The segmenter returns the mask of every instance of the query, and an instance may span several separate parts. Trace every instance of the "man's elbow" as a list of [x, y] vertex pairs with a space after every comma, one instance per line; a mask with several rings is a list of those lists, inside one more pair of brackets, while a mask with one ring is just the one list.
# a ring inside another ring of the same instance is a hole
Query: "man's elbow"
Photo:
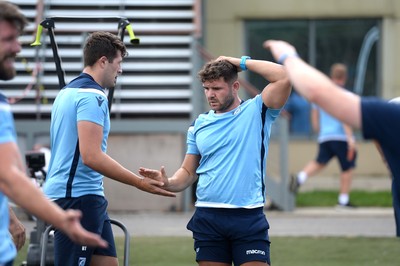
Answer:
[[288, 76], [287, 75], [281, 80], [282, 84], [282, 87], [290, 92], [291, 92], [292, 86], [292, 85]]
[[319, 87], [314, 85], [308, 87], [307, 93], [302, 94], [306, 99], [312, 103], [314, 103], [318, 104], [321, 98], [321, 91]]
[[289, 78], [286, 75], [285, 77], [278, 81], [278, 85], [279, 83], [280, 90], [283, 94], [285, 98], [285, 100], [283, 104], [286, 102], [290, 95], [292, 89], [292, 85]]
[[81, 154], [82, 162], [85, 166], [92, 168], [94, 168], [93, 165], [94, 167], [97, 161], [98, 163], [98, 160], [95, 155], [86, 153], [87, 154]]

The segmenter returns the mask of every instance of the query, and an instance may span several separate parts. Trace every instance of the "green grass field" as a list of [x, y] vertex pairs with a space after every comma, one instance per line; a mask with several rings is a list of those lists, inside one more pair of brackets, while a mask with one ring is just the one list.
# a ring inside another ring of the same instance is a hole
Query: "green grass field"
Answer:
[[[343, 237], [271, 237], [271, 253], [272, 265], [277, 266], [295, 265], [300, 266], [312, 265], [323, 266], [367, 266], [371, 265], [390, 266], [400, 266], [400, 238], [375, 238], [359, 237], [355, 238]], [[181, 266], [196, 265], [194, 257], [193, 240], [187, 237], [132, 237], [131, 242], [129, 265], [140, 266]], [[354, 204], [361, 207], [392, 207], [390, 191], [371, 192], [367, 191], [351, 191], [351, 199]], [[329, 207], [337, 204], [337, 191], [312, 191], [299, 193], [296, 201], [297, 207], [324, 206]], [[16, 259], [14, 265], [19, 266], [25, 260], [29, 241], [28, 240]], [[121, 266], [123, 266], [123, 238], [117, 238], [117, 248]]]
[[[318, 238], [308, 237], [273, 237], [271, 240], [271, 255], [272, 265], [277, 266], [307, 266], [311, 265], [324, 266], [368, 266], [372, 265], [389, 266], [396, 266], [400, 265], [400, 239], [392, 238], [369, 238], [359, 237], [355, 238], [339, 237], [322, 237]], [[129, 260], [130, 265], [139, 266], [180, 266], [197, 265], [194, 259], [193, 242], [191, 238], [187, 237], [139, 237], [131, 239], [130, 259]], [[19, 266], [22, 261], [26, 259], [26, 254], [27, 244], [21, 252], [20, 252], [13, 266]], [[120, 265], [123, 266], [123, 239], [117, 239], [118, 252], [120, 259]]]
[[[296, 198], [296, 207], [328, 207], [337, 205], [338, 190], [315, 190], [317, 191], [303, 192], [299, 193]], [[352, 190], [350, 194], [350, 199], [353, 204], [360, 207], [392, 207], [392, 200], [390, 191], [370, 191]]]

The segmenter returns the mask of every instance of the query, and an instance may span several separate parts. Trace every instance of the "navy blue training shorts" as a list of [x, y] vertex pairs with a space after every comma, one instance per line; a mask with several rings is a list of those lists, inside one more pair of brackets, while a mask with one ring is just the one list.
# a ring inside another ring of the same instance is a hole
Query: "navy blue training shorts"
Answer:
[[0, 266], [13, 266], [13, 260], [12, 260], [8, 262], [4, 264], [2, 264], [0, 262]]
[[270, 243], [268, 233], [269, 225], [263, 211], [262, 207], [254, 209], [241, 209], [211, 208], [198, 207], [188, 224], [187, 229], [193, 232], [194, 244], [194, 249], [196, 253], [196, 261], [208, 261], [225, 263], [237, 265], [252, 261], [260, 261], [270, 263]]
[[99, 234], [104, 240], [108, 242], [108, 248], [104, 249], [100, 248], [94, 248], [75, 244], [64, 234], [58, 230], [55, 231], [55, 253], [55, 265], [90, 265], [91, 257], [93, 255], [99, 255], [116, 257], [116, 252], [113, 233], [109, 217], [108, 218], [107, 210], [108, 202], [104, 197], [95, 195], [85, 195], [85, 196], [74, 198], [65, 198], [56, 200], [57, 204], [64, 209], [79, 209], [82, 213], [81, 225], [87, 230]]
[[335, 156], [337, 157], [342, 171], [346, 171], [355, 167], [356, 164], [355, 164], [357, 156], [357, 152], [356, 151], [352, 160], [347, 160], [347, 156], [348, 146], [346, 141], [326, 141], [319, 144], [319, 149], [318, 154], [316, 160], [319, 164], [326, 164]]

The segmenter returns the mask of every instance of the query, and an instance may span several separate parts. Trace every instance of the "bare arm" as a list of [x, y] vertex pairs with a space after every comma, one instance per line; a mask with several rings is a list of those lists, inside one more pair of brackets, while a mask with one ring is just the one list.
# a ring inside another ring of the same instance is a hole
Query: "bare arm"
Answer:
[[270, 108], [278, 109], [283, 107], [291, 93], [291, 85], [285, 70], [281, 65], [272, 62], [259, 60], [246, 60], [246, 67], [251, 71], [256, 73], [260, 75], [270, 82], [262, 91], [262, 98], [265, 105]]
[[18, 251], [24, 246], [26, 238], [26, 231], [24, 226], [16, 216], [12, 208], [9, 205], [9, 215], [10, 219], [9, 230], [10, 234], [12, 235], [13, 241]]
[[197, 179], [196, 169], [199, 167], [200, 156], [198, 155], [187, 154], [185, 157], [183, 162], [180, 168], [176, 171], [172, 177], [168, 178], [165, 172], [164, 166], [163, 168], [162, 166], [160, 171], [141, 167], [139, 170], [139, 173], [144, 176], [158, 180], [162, 180], [164, 183], [164, 188], [169, 191], [178, 192], [182, 191], [194, 183]]
[[79, 147], [82, 158], [84, 164], [103, 175], [119, 182], [133, 186], [139, 189], [150, 193], [172, 197], [175, 197], [175, 194], [160, 188], [163, 184], [162, 182], [148, 178], [142, 178], [131, 172], [101, 150], [101, 146], [103, 138], [103, 129], [100, 125], [86, 121], [80, 121], [78, 124]]
[[283, 62], [290, 79], [293, 84], [295, 89], [308, 100], [315, 103], [327, 112], [338, 119], [354, 128], [361, 128], [361, 122], [360, 97], [354, 94], [347, 92], [335, 84], [324, 74], [307, 64], [295, 55], [296, 51], [294, 47], [283, 41], [278, 41], [271, 40], [264, 42], [264, 47], [270, 50], [276, 60], [280, 60], [284, 54], [289, 55]]
[[90, 233], [82, 228], [79, 221], [81, 213], [76, 211], [64, 211], [54, 203], [49, 201], [35, 185], [30, 180], [20, 166], [23, 165], [17, 145], [13, 142], [8, 142], [0, 144], [0, 190], [17, 204], [39, 218], [53, 225], [65, 233], [75, 242], [91, 246], [97, 246], [106, 247], [107, 243], [101, 239], [97, 234]]
[[[278, 109], [282, 107], [286, 102], [290, 94], [291, 90], [291, 85], [285, 70], [281, 65], [271, 62], [262, 60], [258, 60], [248, 59], [246, 62], [246, 67], [251, 71], [260, 75], [268, 81], [271, 82], [262, 90], [262, 97], [263, 101], [266, 106], [271, 108]], [[217, 59], [223, 59], [227, 60], [238, 67], [238, 71], [241, 71], [240, 64], [241, 59], [239, 58], [221, 56]]]
[[354, 144], [354, 138], [353, 131], [351, 127], [345, 124], [343, 124], [343, 128], [346, 135], [347, 141], [348, 143], [353, 142], [350, 144]]
[[345, 124], [343, 124], [343, 126], [346, 136], [348, 146], [347, 157], [348, 160], [352, 160], [353, 159], [355, 155], [356, 147], [355, 139], [353, 133], [353, 131], [351, 127]]
[[312, 108], [311, 113], [311, 122], [313, 130], [313, 132], [318, 133], [320, 129], [319, 118], [319, 112], [316, 108]]

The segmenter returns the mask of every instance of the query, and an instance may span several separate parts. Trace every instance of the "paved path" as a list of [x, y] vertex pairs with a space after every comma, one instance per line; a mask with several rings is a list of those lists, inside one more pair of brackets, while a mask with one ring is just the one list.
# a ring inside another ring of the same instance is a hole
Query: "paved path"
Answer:
[[[395, 233], [395, 226], [392, 208], [358, 208], [354, 210], [338, 210], [334, 208], [297, 208], [294, 212], [266, 211], [266, 214], [271, 227], [269, 232], [271, 237], [276, 236], [338, 236], [355, 237], [359, 236], [374, 237], [394, 237]], [[110, 213], [111, 217], [121, 222], [125, 225], [132, 236], [186, 236], [191, 237], [191, 233], [186, 229], [186, 225], [193, 213], [149, 212], [138, 212], [136, 213]], [[33, 229], [36, 223], [26, 221], [25, 224], [28, 232]], [[115, 235], [122, 236], [123, 232], [117, 228], [114, 228]]]
[[395, 236], [395, 225], [392, 208], [358, 208], [354, 210], [337, 210], [334, 208], [298, 208], [292, 213], [273, 212], [267, 213], [267, 217], [270, 223], [270, 236], [341, 236], [354, 237], [358, 236], [377, 237], [391, 237]]

